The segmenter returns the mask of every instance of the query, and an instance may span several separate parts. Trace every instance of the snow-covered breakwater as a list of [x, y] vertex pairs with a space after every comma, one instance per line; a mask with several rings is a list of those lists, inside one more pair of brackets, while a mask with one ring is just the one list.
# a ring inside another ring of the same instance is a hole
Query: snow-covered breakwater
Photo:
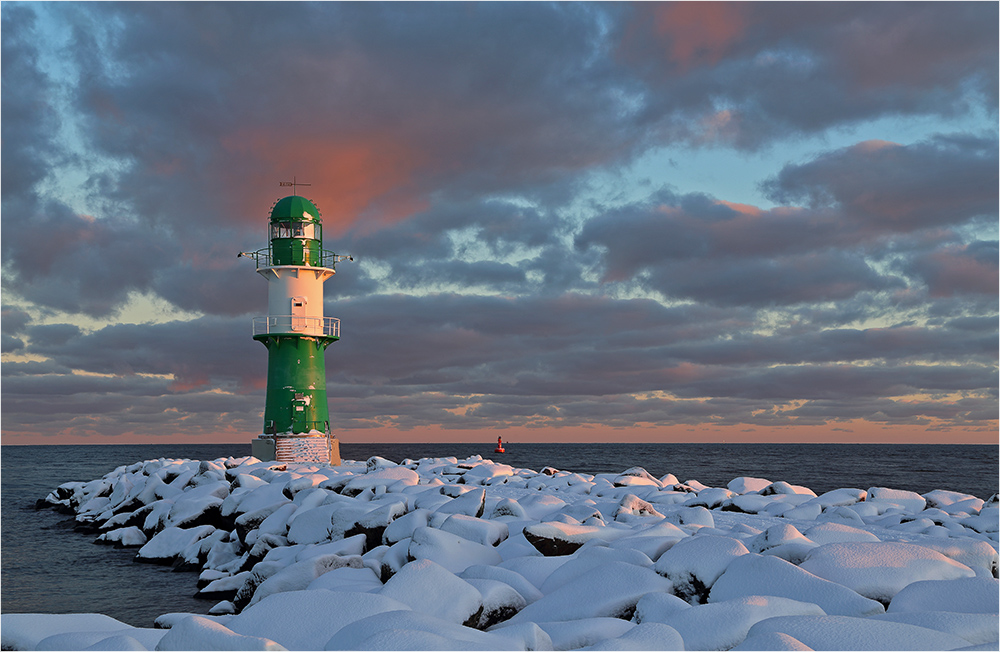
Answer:
[[998, 640], [997, 501], [946, 491], [918, 494], [884, 488], [840, 489], [817, 496], [807, 488], [755, 478], [738, 477], [723, 488], [651, 476], [638, 466], [618, 474], [587, 475], [544, 468], [540, 473], [476, 458], [441, 458], [395, 463], [379, 458], [332, 468], [228, 458], [206, 461], [158, 459], [121, 467], [96, 481], [63, 484], [44, 501], [77, 514], [77, 520], [100, 531], [99, 542], [138, 547], [137, 560], [200, 569], [200, 594], [218, 601], [209, 617], [170, 613], [157, 620], [161, 629], [133, 628], [102, 615], [2, 614], [2, 645], [18, 649], [569, 649], [996, 649]]

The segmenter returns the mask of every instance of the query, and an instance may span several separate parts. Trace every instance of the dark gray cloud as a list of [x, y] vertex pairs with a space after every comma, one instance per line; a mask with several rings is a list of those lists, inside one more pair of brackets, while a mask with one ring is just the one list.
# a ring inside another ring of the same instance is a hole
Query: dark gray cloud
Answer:
[[916, 256], [910, 260], [906, 267], [908, 271], [925, 282], [931, 295], [947, 297], [968, 294], [980, 294], [995, 298], [998, 294], [998, 242], [977, 241], [969, 245], [954, 245], [946, 246]]
[[953, 115], [982, 100], [995, 112], [997, 93], [997, 61], [996, 6], [965, 4], [957, 10], [948, 3], [867, 3], [861, 6], [753, 3], [700, 4], [688, 3], [641, 3], [630, 7], [631, 16], [623, 30], [619, 51], [648, 85], [644, 97], [644, 116], [668, 135], [696, 142], [721, 142], [745, 148], [766, 147], [775, 137], [808, 133], [886, 115]]
[[905, 233], [924, 228], [953, 226], [983, 216], [995, 217], [998, 198], [998, 158], [996, 137], [976, 137], [965, 135], [948, 135], [907, 146], [877, 141], [869, 141], [822, 155], [804, 164], [787, 166], [774, 178], [762, 185], [772, 200], [784, 203], [805, 201], [814, 206], [838, 205], [845, 220], [856, 221], [856, 229], [898, 233]]

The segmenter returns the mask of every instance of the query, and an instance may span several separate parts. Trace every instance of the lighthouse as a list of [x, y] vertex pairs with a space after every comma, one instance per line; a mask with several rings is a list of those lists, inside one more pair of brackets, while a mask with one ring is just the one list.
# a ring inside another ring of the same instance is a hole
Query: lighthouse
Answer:
[[310, 200], [296, 194], [278, 200], [271, 209], [269, 221], [269, 247], [252, 252], [242, 252], [238, 255], [256, 260], [257, 272], [268, 281], [268, 315], [253, 319], [253, 337], [268, 349], [267, 388], [262, 433], [252, 441], [252, 454], [262, 460], [340, 464], [339, 441], [331, 434], [326, 385], [324, 354], [328, 346], [340, 338], [340, 321], [323, 315], [324, 283], [334, 275], [337, 261], [354, 259], [323, 249], [321, 214]]

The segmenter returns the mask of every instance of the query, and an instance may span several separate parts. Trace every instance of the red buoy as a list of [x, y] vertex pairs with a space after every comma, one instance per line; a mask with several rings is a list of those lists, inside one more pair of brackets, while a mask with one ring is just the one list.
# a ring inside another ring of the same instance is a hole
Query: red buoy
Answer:
[[505, 451], [503, 447], [502, 437], [498, 436], [498, 440], [496, 449], [495, 450], [496, 453], [504, 453]]

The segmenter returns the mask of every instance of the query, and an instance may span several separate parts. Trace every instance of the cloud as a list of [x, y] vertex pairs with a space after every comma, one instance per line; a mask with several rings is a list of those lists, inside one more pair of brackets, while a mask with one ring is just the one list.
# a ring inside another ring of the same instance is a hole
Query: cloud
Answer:
[[668, 296], [729, 305], [779, 305], [847, 299], [859, 293], [885, 290], [902, 286], [901, 280], [880, 274], [853, 248], [839, 251], [829, 249], [839, 239], [850, 245], [861, 245], [856, 234], [841, 234], [842, 227], [837, 215], [819, 211], [737, 211], [725, 204], [709, 202], [703, 195], [681, 197], [660, 195], [656, 198], [670, 203], [640, 203], [589, 220], [575, 240], [577, 250], [602, 249], [605, 282], [637, 279], [640, 284]]
[[[243, 436], [260, 428], [267, 352], [249, 337], [249, 317], [265, 310], [267, 288], [238, 252], [266, 247], [268, 207], [286, 191], [275, 183], [296, 177], [323, 212], [325, 248], [356, 257], [325, 284], [325, 314], [341, 317], [343, 338], [326, 353], [331, 410], [342, 429], [627, 428], [640, 424], [774, 428], [855, 421], [921, 428], [996, 426], [997, 6], [889, 3], [321, 4], [86, 3], [4, 7], [3, 93], [3, 322], [4, 434], [93, 437], [186, 432], [206, 437]], [[697, 164], [656, 173], [642, 186], [626, 172], [646, 153], [682, 156], [672, 148], [754, 155], [769, 208], [723, 183], [701, 185]], [[153, 323], [115, 323], [120, 310], [137, 295], [168, 304]], [[897, 133], [918, 133], [909, 142], [888, 142], [889, 121]], [[802, 145], [825, 150], [801, 159]], [[852, 132], [882, 137], [853, 143]]]
[[959, 12], [937, 2], [920, 5], [870, 4], [854, 7], [809, 3], [772, 5], [767, 3], [640, 3], [630, 7], [617, 52], [647, 85], [643, 114], [670, 136], [696, 143], [720, 143], [754, 150], [791, 134], [802, 135], [889, 115], [953, 115], [980, 101], [995, 108], [997, 93], [997, 41], [995, 32], [996, 6], [964, 5]]
[[[452, 295], [380, 296], [346, 299], [339, 304], [344, 337], [326, 353], [331, 415], [342, 432], [390, 426], [404, 430], [431, 425], [447, 429], [534, 427], [566, 428], [592, 424], [621, 427], [638, 424], [819, 424], [853, 418], [881, 421], [895, 404], [909, 406], [892, 422], [915, 424], [952, 418], [961, 424], [981, 424], [994, 382], [995, 324], [965, 318], [946, 325], [880, 329], [800, 330], [793, 326], [767, 334], [756, 333], [755, 311], [694, 305], [667, 308], [650, 299], [625, 301], [579, 295], [515, 298]], [[12, 431], [57, 427], [64, 432], [126, 433], [142, 426], [153, 432], [192, 425], [209, 433], [227, 423], [254, 431], [262, 405], [267, 353], [246, 334], [243, 319], [202, 318], [193, 322], [109, 327], [87, 334], [62, 326], [32, 328], [30, 351], [59, 363], [5, 364], [4, 414], [20, 423]], [[844, 410], [809, 411], [809, 405], [846, 406]], [[58, 396], [59, 410], [46, 412], [43, 405]], [[877, 400], [880, 409], [864, 411], [859, 407]]]
[[908, 263], [908, 271], [923, 280], [927, 285], [931, 296], [944, 297], [966, 294], [980, 294], [995, 298], [998, 294], [998, 243], [981, 241], [968, 245], [950, 245], [915, 257]]
[[762, 187], [772, 200], [783, 203], [804, 201], [813, 206], [838, 206], [845, 219], [854, 222], [858, 229], [879, 232], [905, 233], [924, 228], [953, 226], [973, 219], [995, 214], [998, 201], [997, 150], [995, 137], [976, 137], [968, 135], [939, 135], [929, 140], [906, 146], [878, 141], [868, 141], [821, 155], [804, 164], [787, 166], [774, 177], [763, 183]]
[[[51, 102], [53, 87], [47, 76], [39, 67], [39, 31], [37, 16], [26, 6], [11, 5], [2, 13], [3, 29], [5, 36], [2, 43], [3, 61], [2, 73], [4, 86], [17, 91], [4, 93], [3, 106], [4, 119], [0, 131], [3, 137], [4, 154], [2, 164], [3, 200], [6, 205], [46, 175], [51, 161], [58, 151], [53, 139], [59, 128], [59, 118]], [[11, 206], [20, 210], [24, 206]]]
[[107, 315], [124, 302], [132, 291], [149, 288], [158, 270], [171, 264], [178, 256], [178, 244], [161, 230], [136, 220], [117, 217], [97, 220], [73, 213], [66, 206], [50, 202], [18, 220], [15, 226], [4, 220], [3, 261], [12, 274], [4, 277], [4, 288], [41, 305], [73, 312], [80, 312], [95, 316]]

